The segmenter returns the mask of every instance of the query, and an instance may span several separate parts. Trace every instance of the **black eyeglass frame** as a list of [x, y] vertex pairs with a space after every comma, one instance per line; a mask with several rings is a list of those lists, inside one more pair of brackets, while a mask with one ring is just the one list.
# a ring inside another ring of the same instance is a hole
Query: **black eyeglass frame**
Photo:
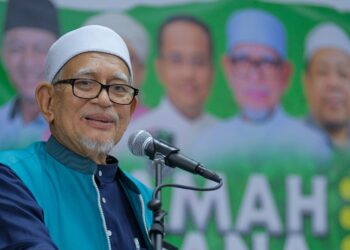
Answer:
[[[93, 79], [77, 78], [73, 78], [71, 79], [67, 79], [59, 80], [53, 83], [53, 85], [58, 84], [69, 84], [73, 87], [72, 88], [73, 95], [79, 98], [84, 99], [93, 99], [98, 97], [101, 93], [103, 89], [105, 89], [111, 102], [121, 105], [130, 105], [134, 99], [139, 93], [139, 89], [136, 88], [132, 86], [125, 84], [103, 84]], [[78, 80], [86, 80], [95, 82], [99, 84], [100, 84], [100, 89], [96, 96], [89, 98], [79, 96], [75, 93], [74, 88], [75, 82]], [[133, 96], [129, 103], [118, 103], [112, 100], [109, 95], [109, 88], [112, 86], [124, 86], [133, 89]]]
[[235, 63], [247, 62], [255, 67], [259, 67], [265, 63], [266, 63], [277, 68], [281, 66], [283, 64], [283, 60], [280, 58], [265, 58], [262, 60], [255, 60], [251, 59], [247, 56], [239, 56], [232, 54], [230, 56], [229, 54], [229, 59], [232, 63], [237, 64]]

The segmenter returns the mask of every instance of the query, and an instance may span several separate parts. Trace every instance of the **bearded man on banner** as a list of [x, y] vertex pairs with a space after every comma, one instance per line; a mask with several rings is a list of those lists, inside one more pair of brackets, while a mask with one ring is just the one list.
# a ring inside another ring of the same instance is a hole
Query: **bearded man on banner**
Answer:
[[322, 23], [310, 31], [305, 43], [305, 58], [307, 63], [304, 78], [304, 86], [311, 114], [307, 117], [307, 122], [317, 130], [323, 133], [327, 136], [330, 148], [334, 150], [346, 151], [350, 152], [350, 39], [343, 29], [333, 23]]
[[328, 160], [329, 154], [324, 137], [312, 129], [304, 122], [289, 115], [282, 106], [281, 101], [283, 94], [287, 91], [293, 68], [287, 58], [287, 40], [286, 31], [281, 21], [271, 14], [265, 11], [257, 9], [244, 9], [233, 13], [229, 18], [227, 24], [227, 51], [223, 58], [223, 67], [234, 97], [240, 108], [239, 114], [230, 119], [204, 131], [196, 145], [194, 154], [200, 159], [212, 159], [215, 164], [219, 160], [229, 160], [234, 159], [252, 165], [260, 164], [273, 161], [290, 163], [296, 160], [308, 161], [315, 160], [319, 163]]

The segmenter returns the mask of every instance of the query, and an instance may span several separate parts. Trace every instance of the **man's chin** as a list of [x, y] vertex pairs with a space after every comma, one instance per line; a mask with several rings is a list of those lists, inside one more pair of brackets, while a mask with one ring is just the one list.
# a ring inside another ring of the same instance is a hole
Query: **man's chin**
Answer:
[[350, 123], [348, 120], [342, 119], [327, 119], [329, 120], [324, 120], [322, 123], [322, 125], [325, 129], [331, 133], [334, 132], [336, 132], [343, 129], [347, 129], [349, 127]]
[[98, 153], [107, 154], [111, 151], [115, 144], [114, 140], [110, 140], [112, 139], [102, 141], [91, 138], [85, 137], [83, 138], [81, 138], [80, 143], [83, 147], [90, 151], [96, 152]]
[[260, 107], [259, 108], [253, 107], [245, 107], [241, 109], [241, 114], [247, 119], [253, 122], [263, 122], [267, 120], [271, 117], [272, 111], [270, 108]]

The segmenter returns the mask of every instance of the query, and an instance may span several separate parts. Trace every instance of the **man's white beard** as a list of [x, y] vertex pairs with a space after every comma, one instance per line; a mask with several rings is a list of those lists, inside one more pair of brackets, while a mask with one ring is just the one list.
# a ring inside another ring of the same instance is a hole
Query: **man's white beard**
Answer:
[[82, 146], [91, 151], [96, 152], [100, 154], [107, 154], [111, 151], [115, 144], [113, 140], [110, 139], [103, 143], [98, 142], [95, 140], [90, 138], [84, 137], [85, 138], [81, 138], [80, 142]]

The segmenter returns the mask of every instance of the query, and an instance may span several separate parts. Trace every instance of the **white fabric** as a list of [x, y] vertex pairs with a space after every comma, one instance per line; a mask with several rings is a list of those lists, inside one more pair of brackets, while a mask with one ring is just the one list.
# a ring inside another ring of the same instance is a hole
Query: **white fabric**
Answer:
[[263, 45], [269, 47], [273, 49], [278, 53], [281, 58], [286, 58], [286, 34], [285, 29], [281, 21], [274, 16], [268, 12], [259, 9], [249, 8], [236, 11], [230, 16], [227, 22], [226, 29], [227, 36], [228, 40], [227, 43], [227, 49], [230, 50], [237, 45], [250, 43], [251, 44], [256, 44]]
[[236, 116], [213, 127], [206, 129], [200, 136], [194, 147], [194, 151], [192, 155], [198, 160], [208, 164], [213, 167], [222, 160], [235, 160], [253, 164], [259, 163], [263, 163], [270, 160], [281, 158], [290, 160], [305, 159], [310, 159], [318, 163], [326, 162], [330, 157], [331, 153], [327, 145], [326, 138], [315, 130], [307, 126], [305, 122], [291, 117], [280, 108], [278, 108], [271, 119], [263, 123], [256, 124], [245, 121], [241, 116]]
[[88, 25], [69, 32], [58, 39], [50, 48], [48, 52], [46, 64], [47, 81], [51, 82], [60, 69], [71, 59], [75, 56], [85, 52], [103, 52], [117, 56], [125, 62], [129, 69], [130, 75], [132, 81], [132, 71], [129, 53], [126, 44], [120, 36], [112, 30], [106, 27], [98, 25]]
[[317, 50], [324, 48], [334, 48], [339, 49], [344, 51], [350, 55], [350, 40], [346, 33], [340, 27], [333, 23], [327, 23], [329, 22], [320, 24], [311, 30], [308, 35], [306, 39], [305, 46], [305, 58], [310, 59]]

